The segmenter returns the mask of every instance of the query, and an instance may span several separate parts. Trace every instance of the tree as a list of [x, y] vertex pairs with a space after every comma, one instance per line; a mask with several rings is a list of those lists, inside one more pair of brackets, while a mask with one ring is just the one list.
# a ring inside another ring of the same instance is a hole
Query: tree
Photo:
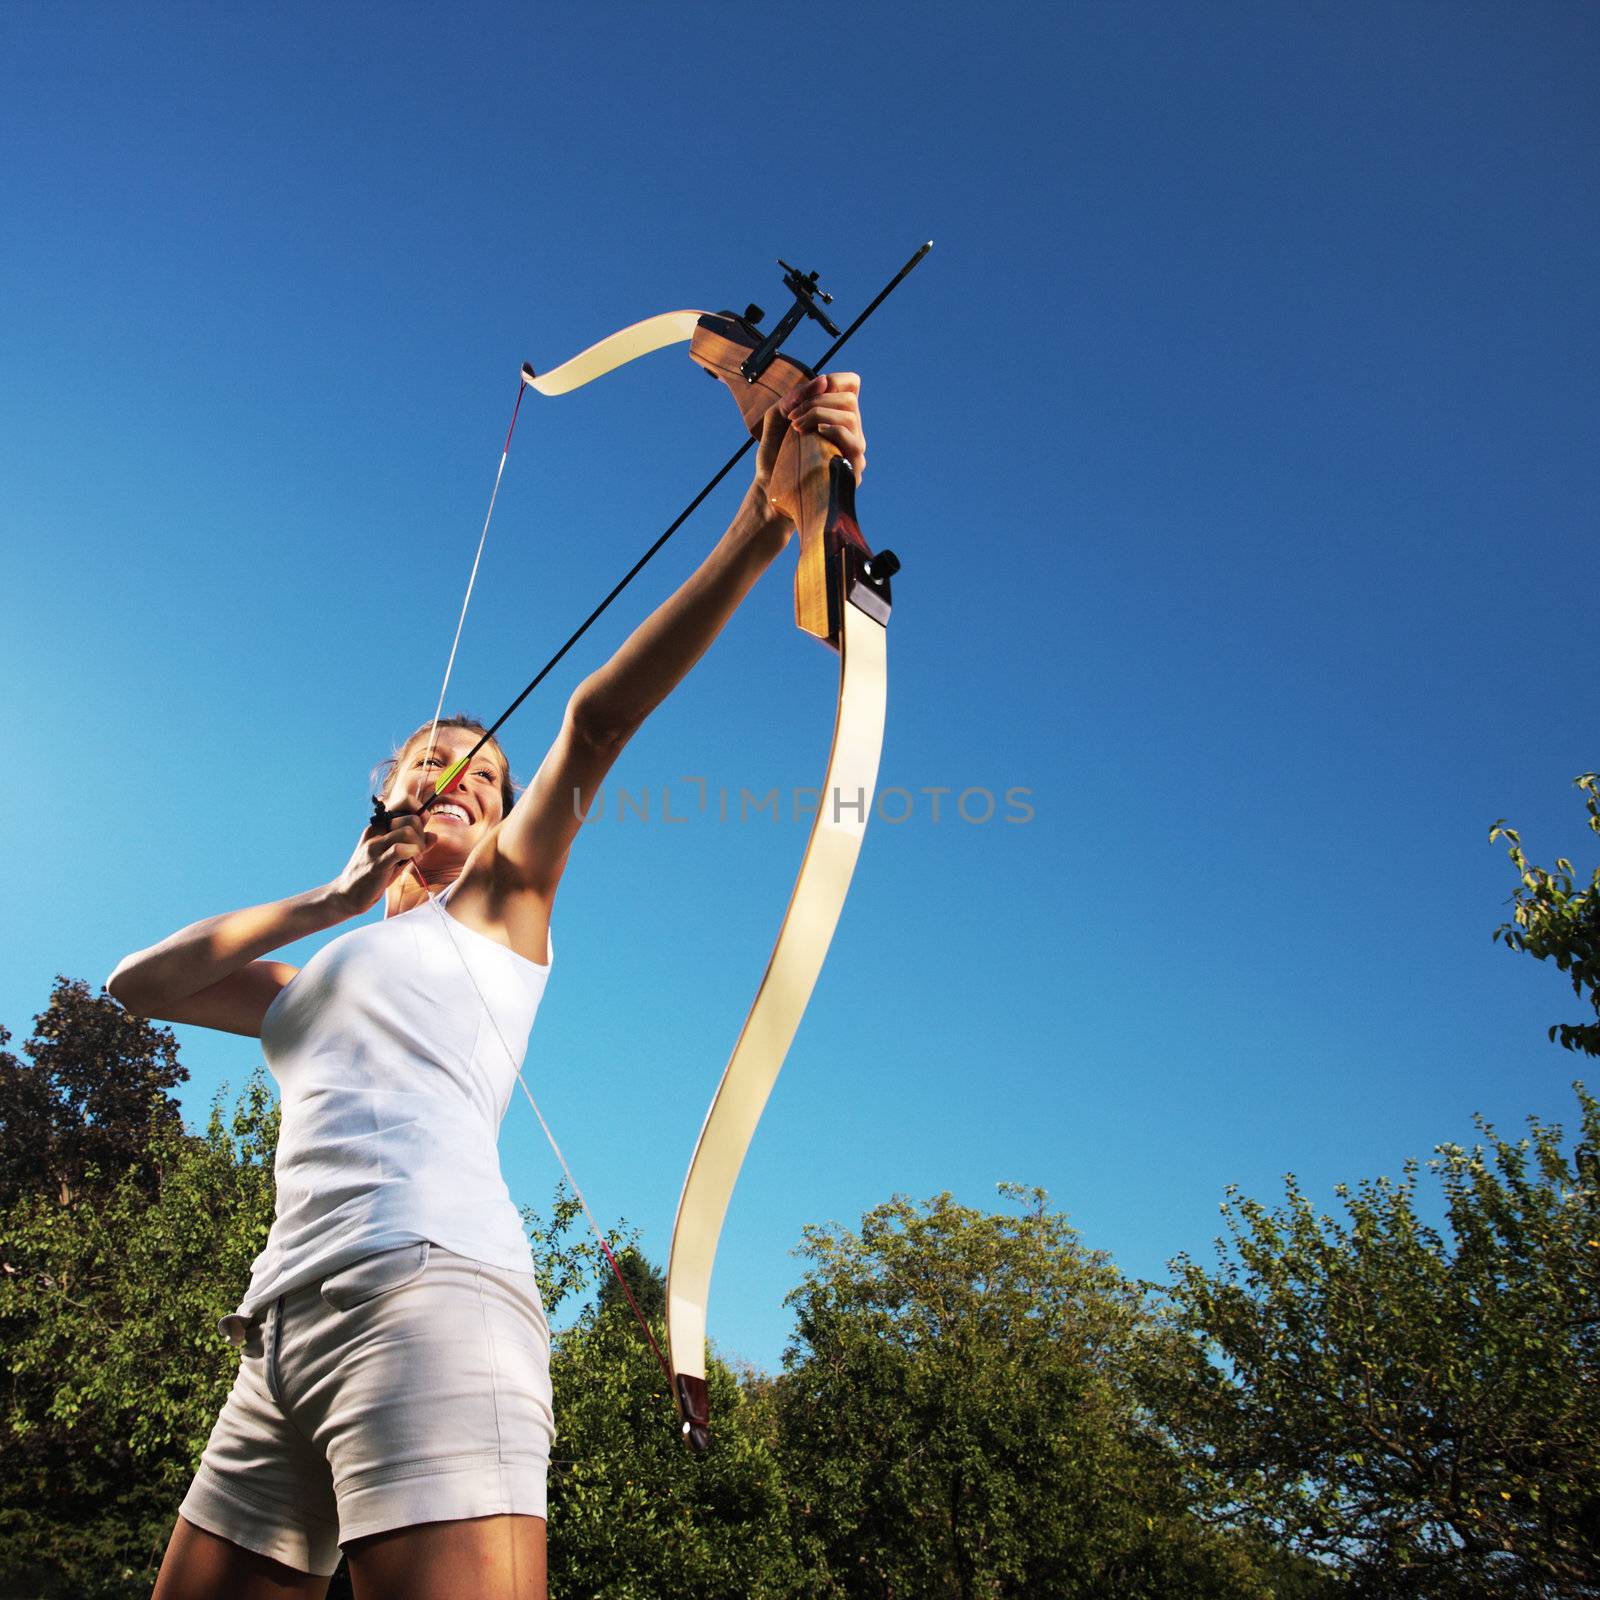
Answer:
[[[779, 1466], [759, 1408], [747, 1403], [735, 1375], [718, 1359], [707, 1362], [713, 1430], [711, 1447], [703, 1457], [689, 1453], [680, 1441], [669, 1387], [622, 1294], [607, 1274], [593, 1308], [558, 1337], [551, 1369], [560, 1431], [550, 1480], [550, 1565], [552, 1594], [636, 1600], [683, 1594], [702, 1600], [782, 1600], [810, 1594], [790, 1539], [788, 1512]], [[659, 1316], [666, 1299], [661, 1274], [636, 1249], [612, 1238], [630, 1290], [662, 1341]]]
[[27, 1065], [3, 1049], [11, 1035], [0, 1027], [0, 1207], [24, 1195], [53, 1192], [63, 1204], [73, 1204], [83, 1191], [86, 1173], [92, 1168], [113, 1186], [130, 1167], [141, 1166], [141, 1181], [149, 1193], [155, 1179], [145, 1160], [153, 1116], [169, 1129], [182, 1128], [178, 1103], [167, 1091], [187, 1079], [172, 1032], [129, 1014], [107, 996], [95, 996], [84, 982], [57, 977], [46, 1012], [35, 1018], [34, 1034], [24, 1047]]
[[55, 1192], [25, 1196], [0, 1210], [0, 1343], [8, 1376], [0, 1417], [7, 1471], [4, 1507], [0, 1512], [0, 1566], [18, 1595], [124, 1596], [147, 1592], [176, 1510], [237, 1366], [237, 1356], [217, 1330], [217, 1319], [233, 1307], [272, 1215], [271, 1163], [278, 1119], [263, 1078], [256, 1074], [230, 1121], [215, 1104], [205, 1134], [193, 1137], [164, 1117], [150, 1122], [147, 1145], [117, 1175], [86, 1168], [82, 1190], [67, 1204]]
[[[1519, 874], [1513, 922], [1501, 925], [1492, 937], [1541, 960], [1550, 959], [1569, 976], [1575, 994], [1581, 997], [1587, 992], [1591, 1006], [1600, 1017], [1600, 865], [1594, 869], [1587, 888], [1574, 891], [1573, 865], [1565, 858], [1557, 858], [1554, 872], [1528, 863], [1519, 834], [1501, 819], [1490, 829], [1490, 843], [1503, 839], [1509, 842], [1508, 856]], [[1589, 1023], [1552, 1025], [1548, 1035], [1569, 1049], [1600, 1056], [1600, 1021]], [[1600, 835], [1600, 774], [1590, 772], [1572, 780], [1584, 794], [1589, 828]]]
[[1175, 1323], [1194, 1338], [1186, 1370], [1169, 1372], [1160, 1403], [1184, 1448], [1228, 1485], [1237, 1522], [1339, 1566], [1363, 1595], [1548, 1600], [1600, 1592], [1600, 1106], [1578, 1084], [1583, 1132], [1569, 1164], [1561, 1152], [1562, 1130], [1530, 1118], [1531, 1138], [1512, 1144], [1479, 1119], [1490, 1147], [1441, 1145], [1429, 1165], [1443, 1183], [1453, 1244], [1417, 1219], [1415, 1161], [1399, 1185], [1383, 1179], [1339, 1190], [1349, 1224], [1318, 1215], [1290, 1175], [1285, 1206], [1276, 1212], [1234, 1194], [1224, 1209], [1232, 1242], [1217, 1240], [1221, 1271], [1210, 1275], [1180, 1255], [1170, 1297]]
[[1151, 1329], [1139, 1289], [1122, 1278], [1103, 1253], [1085, 1251], [1063, 1216], [1047, 1211], [1044, 1192], [1005, 1185], [1002, 1190], [1023, 1215], [983, 1215], [941, 1195], [920, 1206], [900, 1197], [868, 1213], [859, 1230], [807, 1228], [803, 1252], [814, 1264], [792, 1296], [799, 1328], [772, 1398], [799, 1537], [830, 1595], [935, 1600], [987, 1597], [1243, 1597], [1270, 1594], [1258, 1555], [1245, 1538], [1207, 1528], [1193, 1513], [1180, 1462], [1141, 1410], [1127, 1380], [1133, 1349]]

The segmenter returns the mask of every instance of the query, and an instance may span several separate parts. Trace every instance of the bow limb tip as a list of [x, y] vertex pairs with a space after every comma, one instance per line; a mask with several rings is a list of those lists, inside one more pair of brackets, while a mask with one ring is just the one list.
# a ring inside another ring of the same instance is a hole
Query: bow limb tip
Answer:
[[682, 1420], [682, 1436], [687, 1446], [697, 1453], [705, 1452], [709, 1443], [709, 1415], [707, 1382], [704, 1378], [680, 1373], [675, 1380], [676, 1396]]

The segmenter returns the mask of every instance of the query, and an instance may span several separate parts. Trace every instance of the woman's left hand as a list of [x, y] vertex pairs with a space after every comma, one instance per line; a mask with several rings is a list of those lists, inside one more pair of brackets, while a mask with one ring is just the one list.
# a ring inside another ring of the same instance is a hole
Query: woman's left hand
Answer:
[[860, 405], [861, 378], [853, 372], [821, 374], [793, 388], [770, 409], [765, 420], [757, 462], [754, 487], [764, 494], [768, 488], [781, 446], [791, 428], [802, 433], [815, 432], [832, 444], [849, 463], [859, 483], [866, 466], [866, 443]]

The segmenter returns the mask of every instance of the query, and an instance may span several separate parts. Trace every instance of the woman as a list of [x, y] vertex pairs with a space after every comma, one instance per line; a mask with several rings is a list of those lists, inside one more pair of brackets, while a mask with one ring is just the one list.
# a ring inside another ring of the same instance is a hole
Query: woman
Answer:
[[[394, 1600], [545, 1600], [545, 1474], [554, 1433], [548, 1373], [549, 1335], [516, 1211], [498, 1171], [495, 1140], [550, 966], [550, 910], [585, 809], [631, 735], [697, 661], [793, 533], [767, 496], [779, 450], [790, 430], [821, 433], [860, 474], [866, 461], [856, 375], [833, 373], [796, 387], [766, 417], [753, 482], [728, 530], [696, 572], [571, 697], [557, 738], [519, 800], [499, 745], [488, 744], [447, 798], [418, 815], [439, 774], [471, 749], [481, 729], [459, 720], [411, 736], [393, 764], [385, 795], [389, 826], [369, 828], [334, 881], [295, 897], [206, 919], [122, 961], [108, 987], [134, 1013], [259, 1037], [282, 1094], [275, 1222], [243, 1303], [222, 1325], [242, 1350], [240, 1371], [179, 1514], [153, 1600], [323, 1596], [343, 1546], [356, 1595]], [[382, 900], [385, 916], [334, 939], [299, 973], [267, 952], [365, 913]]]

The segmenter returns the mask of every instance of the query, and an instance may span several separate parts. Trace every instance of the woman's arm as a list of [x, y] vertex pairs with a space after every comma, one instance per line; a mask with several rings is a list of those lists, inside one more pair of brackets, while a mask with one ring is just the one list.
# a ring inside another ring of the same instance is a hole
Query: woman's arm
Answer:
[[106, 984], [110, 994], [134, 1014], [196, 1025], [258, 1037], [262, 1018], [276, 995], [298, 970], [290, 964], [257, 959], [270, 951], [337, 924], [372, 907], [405, 865], [423, 850], [423, 825], [414, 817], [398, 819], [385, 835], [366, 830], [342, 873], [330, 883], [288, 898], [207, 918], [179, 930], [157, 944], [124, 957]]
[[[772, 507], [767, 488], [789, 429], [821, 432], [846, 456], [859, 475], [866, 461], [856, 374], [819, 375], [796, 388], [766, 415], [753, 483], [728, 529], [696, 571], [632, 633], [610, 660], [580, 684], [569, 702], [561, 731], [534, 779], [494, 837], [490, 875], [492, 907], [484, 907], [485, 919], [504, 925], [533, 920], [508, 904], [527, 895], [539, 901], [545, 918], [584, 814], [628, 739], [694, 666], [792, 536], [792, 524]], [[458, 909], [473, 897], [464, 884]]]
[[608, 662], [577, 687], [568, 705], [560, 732], [534, 778], [495, 837], [495, 878], [501, 891], [533, 890], [548, 902], [554, 892], [582, 818], [629, 738], [702, 656], [761, 575], [782, 550], [792, 531], [786, 523], [763, 520], [747, 500], [723, 537], [699, 568], [631, 634]]
[[765, 417], [754, 480], [730, 527], [696, 572], [629, 637], [610, 660], [580, 685], [573, 698], [571, 717], [591, 741], [617, 751], [698, 661], [768, 566], [777, 558], [794, 532], [789, 520], [773, 507], [767, 492], [788, 431], [822, 433], [849, 461], [858, 480], [865, 465], [865, 441], [861, 426], [858, 375], [843, 373], [816, 377], [792, 390]]

